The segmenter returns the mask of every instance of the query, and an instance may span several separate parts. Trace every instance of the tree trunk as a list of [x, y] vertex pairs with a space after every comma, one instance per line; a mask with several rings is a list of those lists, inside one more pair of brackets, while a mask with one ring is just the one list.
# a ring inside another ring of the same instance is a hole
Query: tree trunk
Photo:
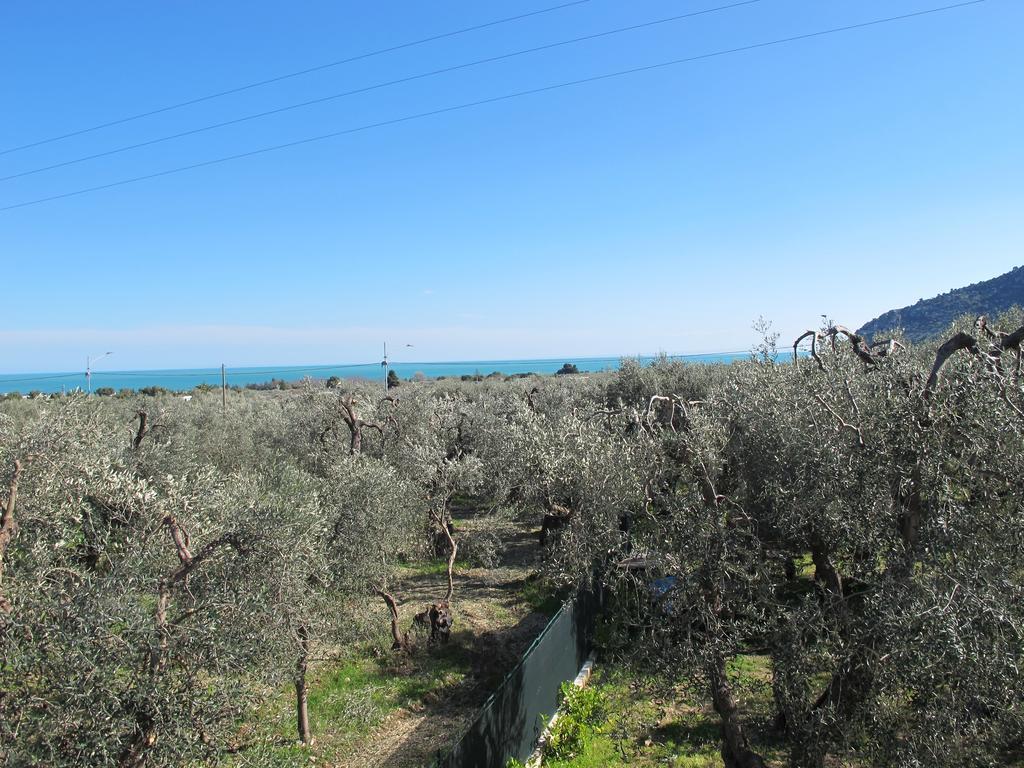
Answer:
[[817, 541], [812, 543], [811, 550], [812, 560], [815, 567], [815, 580], [821, 582], [835, 600], [841, 602], [843, 598], [843, 579], [831, 561], [830, 554], [823, 544]]
[[727, 678], [725, 657], [715, 648], [709, 670], [710, 685], [713, 705], [721, 720], [722, 756], [725, 768], [766, 768], [763, 759], [756, 753], [751, 750], [742, 727], [739, 721], [738, 708]]
[[[167, 527], [179, 558], [180, 566], [159, 581], [157, 599], [154, 611], [154, 634], [147, 650], [148, 661], [147, 670], [150, 685], [155, 687], [168, 664], [170, 642], [169, 621], [168, 614], [174, 603], [175, 590], [178, 584], [186, 584], [190, 573], [221, 547], [228, 545], [240, 551], [237, 535], [226, 534], [210, 542], [194, 557], [189, 550], [190, 537], [174, 515], [168, 514], [161, 523]], [[136, 724], [133, 735], [118, 759], [119, 768], [141, 768], [147, 763], [150, 750], [158, 739], [158, 710], [147, 699], [135, 707]]]
[[894, 479], [892, 492], [897, 508], [897, 520], [900, 536], [904, 546], [905, 557], [904, 570], [908, 570], [912, 565], [916, 550], [919, 537], [919, 529], [924, 516], [924, 507], [920, 491], [922, 483], [921, 456], [918, 456], [909, 476], [909, 489], [905, 492], [901, 492], [899, 478]]
[[870, 694], [874, 683], [874, 675], [869, 663], [870, 649], [862, 644], [837, 668], [827, 686], [815, 702], [809, 717], [804, 717], [804, 722], [811, 725], [803, 733], [791, 734], [790, 764], [798, 768], [822, 768], [830, 749], [843, 735], [843, 729]]
[[384, 600], [388, 607], [391, 615], [391, 629], [393, 640], [392, 650], [399, 650], [405, 648], [407, 644], [406, 636], [401, 631], [399, 627], [399, 618], [397, 608], [397, 603], [394, 597], [382, 588], [376, 589], [376, 593]]
[[458, 546], [451, 532], [450, 526], [446, 521], [442, 523], [441, 528], [448, 541], [449, 547], [449, 555], [447, 565], [447, 590], [444, 602], [450, 604], [453, 593], [453, 572]]
[[139, 421], [139, 425], [135, 435], [131, 443], [132, 450], [138, 451], [144, 439], [148, 432], [148, 416], [147, 412], [143, 410], [138, 410], [137, 414]]
[[307, 674], [310, 648], [308, 632], [305, 625], [299, 625], [298, 634], [300, 649], [296, 662], [294, 685], [296, 694], [296, 709], [298, 738], [307, 746], [311, 744], [312, 740], [308, 714], [308, 693]]
[[[725, 657], [716, 642], [722, 633], [721, 618], [724, 608], [721, 581], [724, 577], [725, 541], [725, 527], [722, 521], [719, 496], [706, 465], [686, 442], [682, 441], [679, 449], [683, 460], [693, 473], [715, 533], [704, 567], [702, 590], [709, 621], [707, 626], [711, 656], [708, 671], [713, 705], [721, 720], [722, 756], [725, 768], [765, 768], [763, 759], [750, 748], [739, 719], [738, 708], [727, 678]], [[687, 413], [683, 405], [684, 418]]]

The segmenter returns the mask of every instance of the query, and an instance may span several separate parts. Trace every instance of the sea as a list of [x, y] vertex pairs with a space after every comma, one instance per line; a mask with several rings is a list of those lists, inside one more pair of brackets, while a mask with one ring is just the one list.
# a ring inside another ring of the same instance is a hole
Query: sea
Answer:
[[[624, 357], [575, 358], [459, 361], [441, 362], [391, 362], [388, 367], [403, 380], [416, 379], [458, 378], [464, 376], [486, 376], [493, 373], [508, 375], [533, 373], [544, 375], [553, 374], [567, 364], [575, 365], [580, 373], [618, 370]], [[91, 389], [103, 388], [137, 390], [154, 386], [173, 391], [189, 391], [201, 385], [221, 387], [221, 368], [207, 368], [147, 370], [118, 370], [95, 369], [91, 371]], [[325, 380], [332, 377], [383, 382], [385, 374], [383, 363], [294, 366], [228, 367], [225, 372], [228, 386], [259, 385], [275, 380], [295, 382], [308, 378]], [[0, 393], [57, 393], [88, 389], [85, 372], [0, 374]], [[750, 358], [750, 352], [728, 352], [723, 353], [668, 356], [663, 357], [695, 364], [725, 364]], [[645, 365], [661, 358], [654, 356], [629, 356]]]

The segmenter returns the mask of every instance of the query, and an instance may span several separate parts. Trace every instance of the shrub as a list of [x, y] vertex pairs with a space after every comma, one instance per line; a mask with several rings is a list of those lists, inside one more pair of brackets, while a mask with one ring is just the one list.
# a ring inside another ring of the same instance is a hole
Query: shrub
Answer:
[[598, 732], [607, 719], [607, 699], [598, 687], [577, 687], [571, 682], [564, 682], [562, 686], [563, 700], [561, 713], [555, 725], [552, 729], [545, 747], [546, 755], [555, 760], [567, 760], [579, 753], [592, 735]]

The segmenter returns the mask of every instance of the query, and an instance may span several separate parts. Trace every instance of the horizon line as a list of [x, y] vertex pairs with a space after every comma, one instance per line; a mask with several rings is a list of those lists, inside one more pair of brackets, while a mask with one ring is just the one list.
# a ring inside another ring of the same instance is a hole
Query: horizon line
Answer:
[[[454, 365], [516, 363], [536, 362], [541, 363], [570, 362], [582, 362], [635, 359], [657, 359], [661, 357], [675, 359], [749, 354], [751, 349], [743, 350], [700, 352], [672, 354], [660, 352], [656, 353], [617, 354], [603, 355], [511, 358], [417, 361], [389, 360], [388, 367], [399, 365]], [[365, 363], [337, 363], [333, 364], [313, 363], [306, 365], [265, 365], [225, 366], [225, 370], [239, 373], [254, 374], [265, 368], [267, 373], [280, 373], [351, 368], [383, 367], [383, 361]], [[209, 366], [193, 367], [105, 369], [91, 371], [91, 376], [190, 372], [190, 375], [220, 371], [221, 363]], [[38, 370], [26, 371], [0, 372], [0, 379], [20, 376], [28, 378], [35, 375], [57, 377], [85, 376], [85, 370], [71, 371]]]

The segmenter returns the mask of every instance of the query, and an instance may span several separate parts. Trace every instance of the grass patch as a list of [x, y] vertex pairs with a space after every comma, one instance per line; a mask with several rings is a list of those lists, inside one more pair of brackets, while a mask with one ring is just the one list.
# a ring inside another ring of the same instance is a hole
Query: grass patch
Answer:
[[[398, 579], [413, 579], [421, 577], [434, 576], [446, 576], [447, 572], [447, 559], [433, 559], [403, 564], [397, 568], [397, 575]], [[453, 569], [453, 573], [458, 573], [461, 567], [456, 563]]]
[[381, 725], [389, 713], [401, 708], [417, 711], [440, 701], [445, 691], [459, 686], [471, 672], [471, 656], [462, 648], [454, 645], [427, 648], [410, 657], [381, 651], [377, 646], [360, 648], [345, 658], [319, 667], [309, 681], [308, 707], [315, 743], [308, 748], [297, 742], [294, 709], [294, 692], [290, 685], [276, 692], [251, 726], [244, 728], [253, 746], [225, 759], [224, 766], [272, 766], [280, 768], [337, 762], [348, 756], [359, 740]]
[[[577, 753], [567, 759], [543, 761], [545, 768], [595, 768], [599, 766], [649, 768], [669, 766], [676, 768], [721, 768], [720, 721], [708, 702], [706, 693], [683, 684], [667, 687], [652, 679], [633, 676], [628, 671], [603, 669], [597, 672], [593, 681], [605, 705], [606, 719], [588, 733]], [[769, 727], [774, 708], [772, 696], [770, 663], [766, 656], [740, 655], [729, 661], [728, 674], [740, 701], [744, 724], [754, 747], [772, 765], [783, 765], [786, 757], [783, 746], [776, 741]]]
[[532, 610], [552, 616], [558, 611], [562, 604], [564, 595], [563, 591], [556, 589], [552, 583], [539, 574], [533, 574], [524, 580], [519, 595], [519, 599]]

